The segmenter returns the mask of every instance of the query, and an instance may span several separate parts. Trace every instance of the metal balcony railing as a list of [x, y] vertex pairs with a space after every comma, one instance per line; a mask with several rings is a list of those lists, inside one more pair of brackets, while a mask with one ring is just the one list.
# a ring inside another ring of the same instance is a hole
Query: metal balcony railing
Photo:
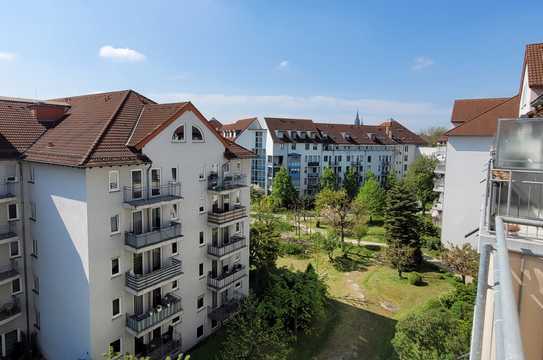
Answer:
[[172, 222], [171, 225], [163, 227], [159, 229], [139, 234], [132, 232], [125, 232], [125, 244], [135, 249], [139, 249], [178, 237], [182, 236], [182, 227], [180, 223]]
[[136, 333], [140, 333], [158, 324], [178, 313], [182, 312], [182, 303], [180, 298], [172, 294], [167, 294], [162, 300], [160, 305], [150, 311], [140, 314], [127, 315], [126, 320], [126, 326]]
[[13, 221], [11, 221], [7, 224], [0, 225], [0, 240], [8, 239], [17, 236], [16, 230], [17, 222]]
[[443, 191], [444, 187], [444, 178], [442, 177], [438, 178], [435, 178], [434, 181], [434, 186], [433, 191], [434, 191], [438, 192]]
[[221, 224], [246, 217], [247, 213], [246, 207], [242, 206], [237, 206], [227, 211], [222, 211], [218, 209], [215, 209], [208, 213], [208, 222], [215, 224]]
[[158, 186], [140, 187], [124, 187], [123, 196], [124, 202], [132, 206], [144, 205], [146, 204], [172, 200], [181, 199], [181, 184], [177, 182], [173, 182], [168, 184]]
[[126, 273], [126, 286], [134, 291], [138, 292], [172, 278], [183, 274], [181, 261], [175, 258], [170, 258], [162, 264], [162, 266], [157, 270], [144, 274], [135, 274], [130, 271]]
[[234, 189], [247, 186], [247, 176], [243, 174], [236, 174], [220, 176], [216, 173], [209, 173], [208, 180], [208, 189], [214, 191], [221, 191]]
[[234, 235], [229, 238], [229, 241], [224, 243], [215, 245], [211, 244], [208, 245], [207, 250], [208, 254], [213, 256], [220, 257], [227, 255], [247, 246], [246, 238], [238, 235]]
[[0, 306], [0, 322], [3, 322], [16, 315], [21, 313], [21, 308], [17, 299], [17, 298], [14, 297], [12, 301], [5, 303], [4, 304]]
[[222, 289], [230, 285], [244, 277], [246, 274], [245, 267], [240, 264], [235, 266], [229, 271], [220, 275], [214, 275], [209, 271], [207, 279], [208, 286], [212, 288], [217, 290]]
[[437, 173], [445, 173], [445, 162], [443, 161], [444, 162], [439, 162], [436, 166], [434, 172]]
[[17, 260], [13, 259], [11, 259], [9, 264], [1, 266], [0, 269], [0, 281], [3, 281], [17, 276], [19, 273], [18, 267]]
[[243, 300], [243, 295], [235, 291], [233, 297], [226, 302], [219, 306], [213, 307], [208, 307], [208, 317], [213, 320], [218, 321], [223, 321], [229, 318], [237, 312], [239, 311], [241, 303]]
[[16, 183], [12, 182], [9, 182], [4, 180], [4, 182], [0, 183], [0, 199], [10, 198], [15, 196], [15, 189]]

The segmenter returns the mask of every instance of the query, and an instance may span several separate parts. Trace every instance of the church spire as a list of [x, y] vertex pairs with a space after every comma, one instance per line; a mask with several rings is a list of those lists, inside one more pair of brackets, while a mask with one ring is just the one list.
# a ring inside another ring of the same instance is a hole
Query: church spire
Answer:
[[356, 117], [354, 123], [354, 125], [362, 125], [362, 123], [359, 116], [359, 112], [357, 108], [357, 110]]

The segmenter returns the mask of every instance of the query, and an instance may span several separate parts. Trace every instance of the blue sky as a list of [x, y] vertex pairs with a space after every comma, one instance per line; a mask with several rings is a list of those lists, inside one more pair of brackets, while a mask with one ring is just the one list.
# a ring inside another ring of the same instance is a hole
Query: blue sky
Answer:
[[416, 130], [433, 125], [448, 125], [452, 103], [455, 98], [502, 96], [512, 95], [518, 90], [525, 43], [543, 42], [541, 18], [536, 10], [540, 7], [536, 1], [491, 1], [289, 1], [285, 0], [265, 1], [208, 0], [190, 1], [73, 1], [12, 2], [0, 12], [0, 95], [8, 96], [48, 98], [131, 88], [159, 101], [191, 100], [206, 115], [227, 122], [246, 116], [296, 116], [331, 122], [351, 122], [358, 107], [365, 123], [374, 123], [391, 116]]

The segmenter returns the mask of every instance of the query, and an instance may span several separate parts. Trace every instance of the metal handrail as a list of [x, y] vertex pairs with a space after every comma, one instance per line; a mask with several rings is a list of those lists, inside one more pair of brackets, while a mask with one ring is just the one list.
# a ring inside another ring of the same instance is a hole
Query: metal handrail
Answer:
[[178, 182], [171, 182], [171, 183], [160, 185], [155, 185], [151, 184], [147, 187], [144, 186], [132, 187], [125, 186], [123, 189], [123, 194], [124, 202], [128, 202], [145, 200], [149, 200], [154, 198], [171, 197], [181, 197], [181, 184]]
[[139, 234], [132, 232], [125, 232], [125, 245], [138, 249], [164, 241], [178, 237], [182, 236], [182, 228], [181, 224], [176, 222], [172, 222], [169, 226], [165, 226], [155, 230], [141, 233]]

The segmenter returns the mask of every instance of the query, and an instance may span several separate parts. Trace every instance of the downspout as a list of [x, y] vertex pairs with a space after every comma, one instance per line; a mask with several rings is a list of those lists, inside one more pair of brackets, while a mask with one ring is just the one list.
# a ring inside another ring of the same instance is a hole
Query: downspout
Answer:
[[25, 202], [24, 191], [23, 170], [22, 163], [19, 159], [17, 162], [19, 169], [19, 176], [21, 207], [21, 220], [22, 224], [21, 228], [22, 242], [23, 272], [25, 293], [25, 301], [26, 323], [26, 332], [27, 348], [27, 352], [30, 348], [30, 331], [29, 308], [29, 295], [28, 282], [27, 255], [26, 246], [27, 242], [26, 235], [26, 231]]

